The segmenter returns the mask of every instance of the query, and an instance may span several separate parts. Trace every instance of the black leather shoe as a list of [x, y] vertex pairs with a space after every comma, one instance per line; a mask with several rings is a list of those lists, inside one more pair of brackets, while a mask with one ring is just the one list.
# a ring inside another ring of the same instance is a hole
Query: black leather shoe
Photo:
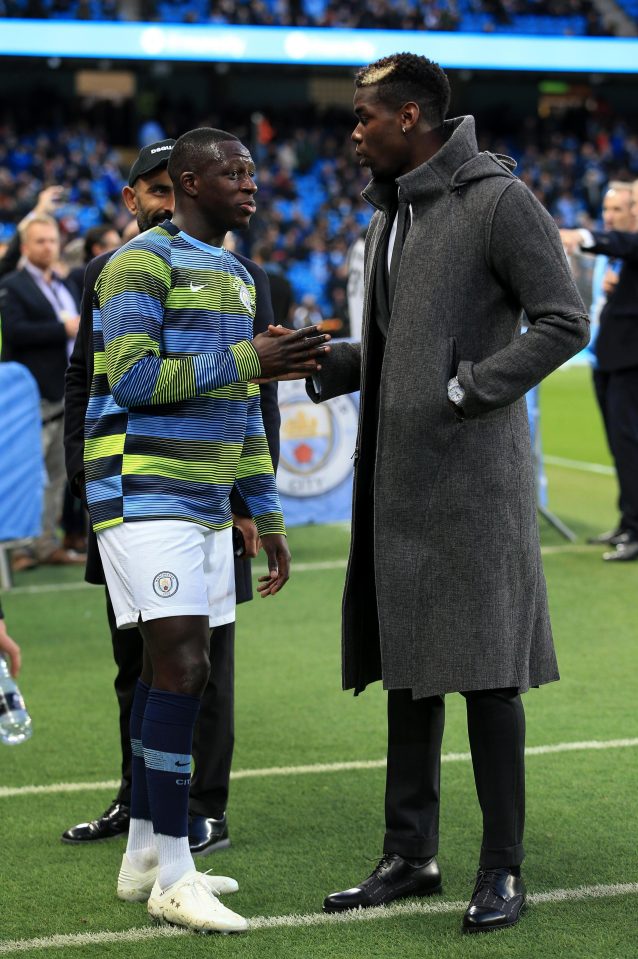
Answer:
[[98, 819], [88, 822], [79, 824], [66, 830], [61, 837], [63, 842], [77, 844], [114, 838], [128, 833], [130, 818], [130, 807], [124, 803], [113, 802], [103, 814]]
[[384, 905], [398, 899], [413, 896], [427, 896], [442, 892], [441, 874], [435, 858], [433, 857], [420, 866], [413, 866], [397, 854], [385, 854], [370, 876], [355, 887], [329, 895], [324, 901], [323, 910], [329, 914], [359, 908], [366, 908]]
[[230, 843], [226, 815], [224, 814], [218, 819], [194, 815], [189, 816], [189, 830], [188, 834], [190, 850], [193, 856], [204, 856], [216, 851], [230, 847]]
[[618, 528], [587, 539], [587, 544], [598, 545], [609, 545], [616, 546], [622, 543], [626, 543], [630, 538], [630, 534], [622, 529]]
[[619, 543], [614, 551], [607, 552], [603, 554], [603, 560], [607, 562], [628, 562], [638, 559], [638, 540], [632, 539], [623, 543]]
[[517, 923], [525, 903], [525, 888], [522, 878], [515, 875], [506, 868], [479, 870], [472, 898], [463, 918], [463, 931], [472, 933], [509, 927]]

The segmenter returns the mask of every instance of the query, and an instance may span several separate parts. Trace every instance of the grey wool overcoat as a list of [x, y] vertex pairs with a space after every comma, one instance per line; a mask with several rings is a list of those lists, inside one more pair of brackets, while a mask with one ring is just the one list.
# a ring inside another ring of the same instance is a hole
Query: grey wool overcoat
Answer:
[[[315, 402], [361, 389], [359, 435], [355, 452], [352, 540], [343, 601], [343, 685], [358, 692], [382, 677], [385, 689], [411, 689], [415, 698], [453, 692], [518, 686], [519, 691], [558, 679], [538, 537], [533, 469], [525, 393], [587, 343], [589, 321], [570, 274], [555, 223], [525, 185], [512, 174], [513, 161], [477, 150], [472, 116], [446, 121], [451, 136], [433, 158], [391, 184], [371, 182], [363, 195], [376, 208], [366, 239], [366, 296], [361, 345], [336, 342], [308, 393]], [[385, 350], [374, 317], [375, 274], [396, 209], [397, 189], [411, 205], [412, 223], [404, 245]], [[447, 398], [447, 382], [455, 373], [465, 391], [461, 414]], [[522, 310], [530, 329], [521, 336]]]

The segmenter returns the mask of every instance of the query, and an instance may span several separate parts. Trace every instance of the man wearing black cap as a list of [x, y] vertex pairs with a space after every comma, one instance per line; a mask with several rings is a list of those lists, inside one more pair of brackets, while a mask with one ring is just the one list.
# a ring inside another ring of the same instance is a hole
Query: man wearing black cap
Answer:
[[[234, 740], [233, 701], [234, 646], [234, 623], [215, 628], [211, 650], [212, 662], [211, 675], [203, 697], [193, 745], [195, 768], [190, 790], [189, 843], [193, 855], [204, 855], [229, 845], [226, 811]], [[64, 842], [78, 844], [115, 837], [127, 833], [130, 819], [131, 757], [129, 722], [133, 696], [142, 665], [142, 638], [138, 629], [117, 630], [111, 600], [106, 590], [106, 603], [114, 656], [118, 669], [114, 685], [119, 702], [122, 761], [121, 783], [114, 801], [98, 819], [68, 828], [61, 837]], [[92, 311], [96, 280], [112, 252], [97, 257], [86, 267], [80, 327], [66, 378], [65, 446], [67, 474], [75, 494], [83, 497], [84, 477], [84, 422], [93, 372]], [[172, 183], [166, 168], [175, 140], [168, 139], [145, 146], [133, 164], [121, 195], [129, 212], [135, 216], [140, 233], [172, 218], [175, 203]], [[237, 603], [252, 599], [250, 557], [257, 555], [257, 534], [241, 496], [231, 494], [234, 523], [243, 538], [244, 558], [234, 561]], [[276, 470], [279, 453], [279, 414], [276, 383], [261, 386], [261, 407], [271, 457]], [[254, 332], [262, 332], [274, 321], [266, 275], [250, 261], [236, 254], [255, 279], [257, 298]], [[94, 532], [90, 533], [85, 578], [90, 583], [104, 585], [105, 581]]]
[[[167, 172], [167, 165], [175, 140], [169, 139], [147, 145], [141, 150], [130, 171], [127, 185], [122, 189], [122, 196], [127, 209], [136, 218], [139, 230], [143, 232], [167, 219], [171, 219], [174, 211], [174, 198], [172, 184]], [[96, 280], [99, 271], [94, 274]], [[105, 258], [100, 267], [106, 262]]]

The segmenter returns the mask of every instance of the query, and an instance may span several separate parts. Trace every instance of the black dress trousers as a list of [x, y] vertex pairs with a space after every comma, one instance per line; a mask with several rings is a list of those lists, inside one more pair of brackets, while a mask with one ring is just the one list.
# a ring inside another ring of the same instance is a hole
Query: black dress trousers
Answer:
[[619, 487], [620, 528], [638, 540], [638, 370], [634, 368], [609, 372], [594, 370], [594, 385], [605, 428], [608, 444], [614, 460]]
[[[384, 853], [397, 853], [404, 858], [429, 858], [438, 852], [441, 747], [444, 725], [444, 696], [437, 696], [414, 700], [411, 690], [391, 690], [388, 694], [388, 746], [385, 806], [386, 824]], [[524, 858], [523, 839], [525, 808], [524, 761], [525, 723], [523, 704], [516, 688], [462, 693], [466, 700], [468, 729], [476, 789], [483, 817], [483, 833], [479, 864], [483, 869], [519, 865]]]

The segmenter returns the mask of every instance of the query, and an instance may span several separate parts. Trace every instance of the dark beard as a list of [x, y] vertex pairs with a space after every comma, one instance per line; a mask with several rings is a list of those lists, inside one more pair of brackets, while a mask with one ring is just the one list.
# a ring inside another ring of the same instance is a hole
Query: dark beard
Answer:
[[140, 213], [136, 218], [140, 233], [143, 233], [165, 221], [167, 219], [171, 221], [172, 217], [170, 214], [167, 216], [162, 214], [158, 214], [150, 218], [143, 217]]

